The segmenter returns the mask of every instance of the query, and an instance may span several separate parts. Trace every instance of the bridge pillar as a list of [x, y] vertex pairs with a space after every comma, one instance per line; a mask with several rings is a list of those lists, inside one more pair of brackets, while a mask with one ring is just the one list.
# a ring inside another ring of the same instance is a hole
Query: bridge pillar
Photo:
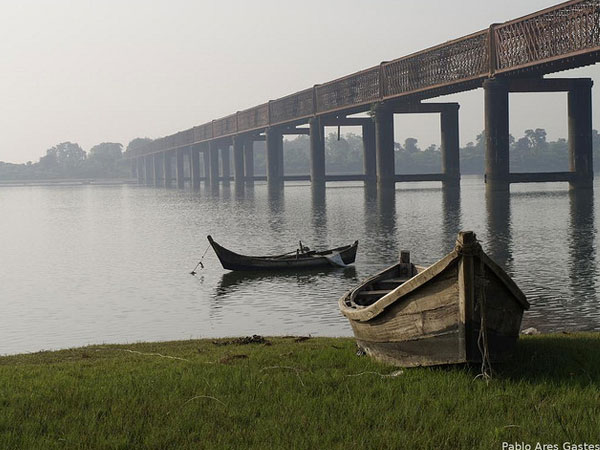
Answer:
[[375, 124], [376, 164], [377, 184], [379, 189], [395, 188], [395, 169], [394, 146], [394, 134], [393, 113], [389, 108], [379, 103], [375, 108]]
[[153, 183], [152, 179], [153, 177], [152, 172], [153, 174], [152, 165], [153, 159], [151, 155], [149, 155], [144, 157], [145, 175], [145, 184], [148, 185], [152, 185]]
[[251, 138], [245, 140], [244, 145], [244, 172], [247, 185], [253, 185], [254, 181], [254, 150], [253, 152], [254, 144], [254, 140]]
[[281, 185], [283, 182], [283, 135], [280, 130], [273, 128], [268, 128], [265, 132], [266, 138], [267, 156], [266, 160], [267, 170], [267, 183], [272, 187]]
[[203, 167], [205, 182], [205, 186], [208, 186], [210, 183], [210, 146], [208, 143], [204, 143], [203, 146]]
[[137, 163], [136, 158], [132, 158], [130, 161], [130, 170], [131, 178], [136, 178], [137, 176]]
[[370, 184], [375, 185], [377, 176], [376, 167], [377, 164], [376, 159], [376, 149], [375, 128], [375, 124], [371, 120], [371, 122], [362, 126], [363, 156], [363, 164], [365, 179], [365, 184]]
[[444, 188], [456, 188], [460, 187], [459, 131], [459, 118], [458, 114], [459, 104], [451, 107], [447, 107], [442, 110], [440, 114], [441, 132], [441, 145], [442, 167], [442, 172], [445, 176], [443, 183]]
[[233, 149], [234, 171], [234, 179], [236, 190], [243, 188], [244, 182], [244, 146], [245, 142], [242, 136], [238, 135], [233, 137]]
[[164, 152], [163, 153], [163, 166], [164, 186], [167, 188], [171, 187], [171, 177], [172, 173], [171, 164], [171, 153], [170, 151], [166, 151]]
[[152, 155], [153, 161], [153, 176], [154, 186], [158, 188], [161, 184], [162, 179], [161, 178], [160, 174], [162, 166], [161, 164], [160, 157], [160, 153], [159, 153]]
[[488, 79], [483, 82], [485, 105], [485, 132], [486, 138], [485, 161], [485, 175], [486, 191], [509, 191], [509, 181], [510, 177], [509, 164], [509, 106], [508, 97], [509, 91], [507, 83], [500, 79]]
[[592, 129], [592, 104], [591, 89], [593, 84], [592, 80], [587, 79], [585, 80], [579, 80], [568, 93], [568, 131], [569, 161], [570, 171], [575, 173], [574, 177], [569, 184], [570, 189], [581, 188], [591, 188], [593, 184], [593, 152]]
[[191, 181], [192, 189], [197, 192], [200, 188], [200, 149], [199, 145], [193, 145], [190, 150], [190, 163]]
[[222, 144], [220, 149], [221, 157], [221, 163], [223, 182], [226, 186], [230, 184], [230, 175], [231, 177], [230, 170], [230, 146], [227, 142], [227, 144]]
[[310, 170], [311, 184], [318, 186], [325, 186], [325, 181], [326, 170], [325, 163], [324, 127], [319, 118], [312, 118], [309, 120], [310, 138]]
[[184, 188], [184, 149], [179, 147], [176, 151], [176, 174], [177, 186], [180, 190]]
[[138, 183], [141, 184], [144, 182], [144, 160], [142, 156], [136, 158], [137, 172]]
[[214, 187], [218, 186], [219, 182], [219, 149], [216, 142], [212, 141], [209, 144], [209, 172], [210, 186]]

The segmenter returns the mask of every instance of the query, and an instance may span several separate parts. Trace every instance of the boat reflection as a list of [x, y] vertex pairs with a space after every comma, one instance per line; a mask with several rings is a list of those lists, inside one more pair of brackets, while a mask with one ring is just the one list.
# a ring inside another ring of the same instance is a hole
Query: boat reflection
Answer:
[[277, 272], [269, 271], [249, 271], [247, 272], [235, 271], [228, 272], [222, 275], [221, 279], [216, 287], [214, 297], [217, 298], [231, 294], [241, 288], [254, 285], [267, 284], [276, 281], [277, 283], [286, 282], [294, 282], [299, 286], [309, 286], [314, 285], [315, 281], [323, 277], [337, 277], [354, 281], [358, 280], [357, 279], [356, 269], [354, 265], [346, 267], [327, 267], [323, 268], [298, 271], [281, 271]]

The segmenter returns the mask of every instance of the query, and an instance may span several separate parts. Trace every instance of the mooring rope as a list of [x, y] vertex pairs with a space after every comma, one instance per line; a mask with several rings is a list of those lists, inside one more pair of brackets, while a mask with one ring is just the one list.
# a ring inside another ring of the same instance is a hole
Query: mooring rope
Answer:
[[469, 243], [462, 243], [456, 242], [455, 251], [462, 256], [478, 257], [480, 262], [479, 269], [479, 275], [475, 277], [476, 288], [478, 287], [478, 294], [475, 300], [475, 308], [479, 307], [480, 319], [480, 324], [477, 342], [478, 349], [480, 353], [482, 362], [481, 367], [481, 373], [474, 378], [481, 377], [487, 381], [492, 378], [493, 372], [490, 358], [488, 342], [488, 335], [486, 314], [486, 287], [487, 281], [485, 277], [485, 265], [481, 255], [482, 249], [479, 241], [476, 239]]
[[481, 372], [477, 377], [481, 377], [487, 381], [492, 378], [493, 372], [490, 359], [488, 343], [486, 316], [486, 287], [487, 281], [485, 278], [485, 266], [482, 258], [480, 256], [480, 273], [478, 280], [480, 294], [477, 301], [480, 312], [480, 328], [477, 343], [480, 353], [482, 361], [481, 368]]

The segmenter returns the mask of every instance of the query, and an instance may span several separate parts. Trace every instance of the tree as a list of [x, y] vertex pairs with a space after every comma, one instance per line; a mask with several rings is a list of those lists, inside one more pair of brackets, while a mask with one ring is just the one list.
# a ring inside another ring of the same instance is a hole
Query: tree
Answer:
[[136, 151], [146, 146], [153, 141], [152, 139], [145, 137], [143, 138], [136, 138], [130, 141], [126, 148], [126, 152], [131, 155], [135, 155]]

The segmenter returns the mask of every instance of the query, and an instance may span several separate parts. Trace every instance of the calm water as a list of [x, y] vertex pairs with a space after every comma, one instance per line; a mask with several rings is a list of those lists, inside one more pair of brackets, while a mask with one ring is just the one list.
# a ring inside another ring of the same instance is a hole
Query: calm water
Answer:
[[[464, 177], [460, 194], [444, 193], [437, 183], [400, 184], [393, 195], [378, 197], [358, 183], [330, 185], [324, 194], [313, 193], [308, 184], [288, 184], [282, 195], [270, 195], [265, 184], [240, 192], [222, 186], [218, 193], [180, 191], [132, 186], [13, 187], [0, 189], [0, 355], [102, 343], [118, 343], [256, 334], [351, 335], [351, 329], [336, 307], [338, 297], [365, 277], [394, 262], [401, 249], [409, 249], [416, 263], [432, 263], [453, 248], [456, 234], [461, 229], [474, 229], [488, 254], [505, 267], [526, 294], [533, 307], [525, 314], [523, 327], [534, 326], [543, 331], [600, 329], [600, 300], [596, 290], [600, 281], [597, 259], [598, 196], [587, 193], [571, 194], [564, 184], [514, 185], [510, 196], [486, 198], [482, 179]], [[196, 277], [189, 274], [207, 248], [207, 233], [224, 246], [248, 254], [281, 253], [295, 249], [299, 239], [313, 248], [343, 245], [359, 239], [359, 250], [355, 267], [297, 274], [240, 276], [223, 270], [211, 249]]]

